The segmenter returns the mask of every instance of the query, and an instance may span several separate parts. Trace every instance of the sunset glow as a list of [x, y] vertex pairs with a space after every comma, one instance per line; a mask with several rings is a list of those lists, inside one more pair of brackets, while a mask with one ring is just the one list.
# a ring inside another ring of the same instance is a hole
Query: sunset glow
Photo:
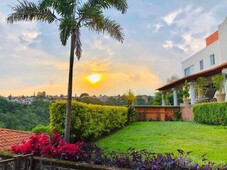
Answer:
[[101, 79], [101, 75], [99, 74], [93, 74], [88, 76], [87, 75], [87, 79], [90, 83], [94, 84], [98, 83]]

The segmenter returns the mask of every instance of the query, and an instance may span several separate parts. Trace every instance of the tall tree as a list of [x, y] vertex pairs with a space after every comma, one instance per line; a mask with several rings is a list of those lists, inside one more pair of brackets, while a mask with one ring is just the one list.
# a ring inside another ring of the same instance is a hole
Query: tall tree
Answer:
[[59, 22], [60, 39], [63, 46], [65, 46], [69, 37], [71, 37], [70, 54], [69, 66], [68, 89], [68, 93], [66, 113], [65, 130], [64, 139], [69, 142], [70, 132], [70, 115], [71, 111], [72, 91], [73, 73], [74, 55], [75, 53], [78, 60], [81, 58], [82, 49], [82, 45], [80, 37], [81, 29], [83, 27], [88, 27], [90, 31], [101, 33], [107, 32], [110, 36], [123, 43], [123, 34], [122, 29], [119, 24], [104, 15], [103, 10], [114, 8], [119, 11], [123, 14], [126, 12], [128, 6], [127, 4], [127, 0], [89, 0], [85, 1], [79, 0], [40, 0], [38, 4], [24, 0], [25, 1], [18, 1], [19, 4], [12, 7], [13, 13], [8, 16], [7, 21], [9, 23], [13, 23], [19, 21], [27, 21], [38, 20], [44, 22], [51, 23], [55, 21]]

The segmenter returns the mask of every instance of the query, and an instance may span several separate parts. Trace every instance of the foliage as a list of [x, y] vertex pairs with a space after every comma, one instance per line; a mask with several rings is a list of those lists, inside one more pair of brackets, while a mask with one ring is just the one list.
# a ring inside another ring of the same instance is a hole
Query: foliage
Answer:
[[[127, 121], [127, 107], [107, 106], [95, 105], [82, 103], [74, 101], [72, 104], [71, 125], [71, 138], [75, 140], [94, 140], [102, 135], [110, 132], [115, 129], [124, 127]], [[61, 101], [50, 104], [50, 123], [51, 129], [57, 130], [63, 133], [64, 125], [66, 101]]]
[[[156, 96], [152, 99], [150, 104], [153, 105], [162, 105], [162, 93], [160, 92], [156, 92], [155, 95]], [[172, 105], [174, 104], [173, 97], [173, 93], [172, 91], [168, 91], [170, 92], [165, 93], [165, 99], [164, 99], [166, 104], [168, 105]], [[178, 103], [182, 103], [183, 98], [182, 100], [183, 93], [181, 88], [177, 89], [177, 99]]]
[[180, 109], [178, 108], [173, 108], [173, 111], [174, 115], [173, 113], [174, 120], [178, 121], [182, 119], [181, 118], [182, 113]]
[[134, 121], [137, 114], [136, 109], [135, 111], [135, 107], [131, 106], [128, 107], [127, 118], [127, 124], [128, 124]]
[[99, 98], [90, 96], [86, 97], [86, 96], [82, 98], [80, 97], [76, 97], [75, 100], [81, 102], [89, 104], [107, 105], [112, 106], [124, 106], [128, 103], [125, 100], [124, 96], [120, 96], [120, 95], [116, 97], [110, 96], [111, 97], [106, 97], [108, 98], [104, 101], [100, 100]]
[[48, 125], [49, 123], [49, 103], [42, 100], [34, 100], [34, 102], [33, 103], [29, 105], [15, 102], [10, 102], [5, 99], [1, 97], [0, 98], [0, 127], [2, 127], [10, 129], [24, 130], [26, 131], [30, 130], [39, 124]]
[[196, 79], [195, 88], [197, 92], [198, 96], [205, 96], [206, 93], [208, 89], [207, 86], [208, 86], [208, 82], [206, 78], [204, 77], [200, 77]]
[[87, 97], [89, 97], [89, 94], [87, 93], [81, 93], [80, 98]]
[[137, 95], [139, 96], [136, 96], [136, 105], [150, 105], [150, 101], [154, 98], [151, 96], [144, 96], [147, 98], [143, 98], [145, 97], [141, 95]]
[[183, 95], [186, 100], [190, 95], [189, 92], [189, 85], [187, 81], [186, 79], [183, 87]]
[[36, 156], [40, 156], [51, 157], [60, 159], [64, 156], [65, 159], [73, 160], [77, 160], [77, 155], [81, 155], [84, 152], [80, 149], [83, 144], [84, 143], [80, 142], [73, 144], [69, 144], [60, 138], [60, 134], [56, 132], [52, 132], [52, 136], [50, 136], [46, 134], [37, 133], [31, 136], [28, 140], [24, 141], [23, 141], [21, 145], [15, 145], [11, 146], [11, 152], [14, 154], [24, 154], [33, 153], [35, 157]]
[[153, 100], [151, 100], [151, 105], [162, 105], [162, 93], [160, 92], [156, 92], [155, 94], [155, 98], [154, 96]]
[[[146, 151], [146, 150], [137, 151], [133, 148], [129, 148], [126, 152], [120, 152], [112, 151], [110, 155], [110, 158], [106, 160], [107, 159], [102, 159], [104, 164], [121, 168], [138, 169], [161, 169], [174, 168], [175, 166], [174, 157], [173, 155], [168, 153], [164, 154], [158, 154]], [[105, 158], [104, 154], [101, 158]], [[111, 162], [109, 161], [110, 159], [111, 161]]]
[[46, 133], [50, 134], [51, 132], [50, 126], [48, 125], [49, 126], [45, 126], [40, 124], [38, 125], [34, 128], [32, 130], [33, 133]]
[[227, 125], [227, 103], [225, 102], [215, 102], [213, 103], [206, 103], [194, 105], [193, 108], [194, 118], [196, 122], [202, 123], [214, 125]]
[[136, 100], [136, 97], [133, 91], [131, 90], [129, 90], [125, 95], [125, 99], [128, 103], [128, 105], [134, 104]]
[[200, 124], [192, 122], [178, 122], [173, 121], [171, 122], [137, 122], [133, 123], [122, 129], [104, 138], [102, 138], [95, 142], [95, 144], [102, 148], [107, 148], [107, 151], [110, 152], [114, 150], [122, 152], [126, 151], [129, 147], [133, 147], [137, 150], [145, 149], [150, 152], [157, 153], [172, 153], [177, 154], [177, 149], [180, 148], [186, 152], [188, 151], [192, 151], [191, 155], [191, 159], [198, 162], [201, 161], [200, 156], [207, 153], [206, 158], [211, 161], [219, 164], [223, 164], [227, 163], [227, 156], [226, 154], [227, 150], [226, 146], [227, 136], [227, 128], [223, 126], [212, 126]]
[[175, 74], [176, 75], [173, 75], [169, 78], [167, 79], [167, 83], [171, 83], [179, 79], [179, 76]]
[[219, 93], [223, 93], [224, 87], [224, 75], [220, 74], [218, 75], [216, 75], [212, 77], [212, 81], [215, 87], [219, 92]]

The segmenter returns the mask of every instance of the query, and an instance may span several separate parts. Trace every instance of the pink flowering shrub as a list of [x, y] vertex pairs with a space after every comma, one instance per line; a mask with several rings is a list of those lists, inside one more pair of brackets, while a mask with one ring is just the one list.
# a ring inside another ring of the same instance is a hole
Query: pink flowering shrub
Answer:
[[23, 141], [21, 145], [15, 145], [11, 146], [11, 152], [14, 154], [25, 154], [32, 153], [36, 156], [40, 156], [58, 158], [71, 160], [75, 160], [82, 156], [84, 152], [81, 148], [84, 144], [83, 142], [78, 142], [74, 144], [70, 144], [66, 142], [60, 138], [60, 134], [56, 132], [52, 132], [52, 136], [50, 136], [46, 134], [37, 133], [33, 135], [27, 140]]

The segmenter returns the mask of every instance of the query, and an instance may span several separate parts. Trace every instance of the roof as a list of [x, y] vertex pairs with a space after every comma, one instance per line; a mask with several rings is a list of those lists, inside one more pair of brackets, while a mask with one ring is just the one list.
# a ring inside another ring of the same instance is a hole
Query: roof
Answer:
[[189, 82], [195, 81], [198, 77], [208, 77], [218, 74], [222, 73], [222, 70], [225, 68], [227, 68], [227, 62], [226, 62], [222, 64], [207, 70], [203, 71], [187, 76], [186, 76], [175, 81], [165, 85], [155, 90], [161, 90], [159, 91], [165, 90], [169, 90], [176, 87], [180, 86], [187, 80]]
[[31, 132], [27, 132], [15, 130], [0, 128], [0, 151], [5, 150], [9, 150], [12, 145], [21, 144], [22, 144], [22, 141], [28, 139], [32, 134]]

